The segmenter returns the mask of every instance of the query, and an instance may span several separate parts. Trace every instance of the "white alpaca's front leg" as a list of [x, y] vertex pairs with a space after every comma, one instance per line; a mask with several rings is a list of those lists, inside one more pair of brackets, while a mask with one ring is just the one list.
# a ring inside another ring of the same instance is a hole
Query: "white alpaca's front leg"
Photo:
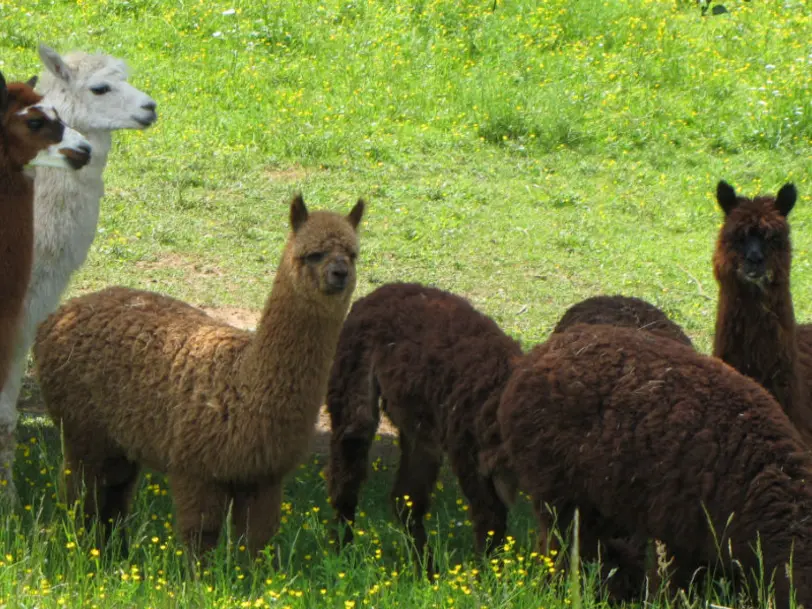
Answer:
[[9, 407], [9, 402], [4, 401], [0, 403], [0, 500], [12, 508], [18, 501], [16, 489], [13, 480], [13, 468], [17, 444], [16, 431], [18, 416], [16, 406]]

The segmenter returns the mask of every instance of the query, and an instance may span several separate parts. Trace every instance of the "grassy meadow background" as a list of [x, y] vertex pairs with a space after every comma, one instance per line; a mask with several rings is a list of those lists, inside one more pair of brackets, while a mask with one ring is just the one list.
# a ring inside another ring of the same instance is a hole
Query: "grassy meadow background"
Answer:
[[[149, 131], [117, 134], [108, 167], [99, 230], [86, 267], [74, 278], [70, 295], [118, 283], [163, 292], [199, 305], [258, 310], [267, 294], [287, 229], [287, 201], [299, 189], [311, 207], [348, 210], [359, 195], [370, 201], [363, 229], [358, 297], [387, 281], [419, 281], [464, 294], [528, 347], [544, 339], [567, 306], [593, 294], [615, 293], [640, 296], [663, 308], [708, 352], [717, 297], [709, 259], [721, 217], [712, 193], [722, 177], [743, 193], [774, 192], [786, 181], [794, 181], [801, 197], [790, 217], [794, 233], [793, 294], [798, 319], [812, 320], [812, 233], [812, 4], [807, 0], [725, 0], [726, 14], [704, 16], [690, 0], [301, 0], [297, 2], [126, 0], [8, 0], [0, 2], [0, 68], [9, 80], [25, 79], [40, 71], [36, 48], [40, 40], [60, 50], [100, 50], [125, 58], [132, 68], [131, 82], [157, 99], [159, 120]], [[510, 520], [514, 541], [499, 564], [472, 564], [470, 525], [454, 480], [445, 472], [430, 522], [444, 575], [432, 583], [416, 579], [386, 502], [392, 467], [378, 461], [363, 496], [360, 543], [339, 555], [334, 552], [320, 456], [303, 467], [287, 488], [287, 520], [274, 548], [255, 564], [245, 562], [237, 540], [195, 578], [186, 571], [185, 556], [171, 534], [171, 509], [162, 478], [146, 479], [129, 529], [138, 545], [129, 559], [101, 554], [53, 498], [60, 451], [52, 427], [30, 419], [21, 433], [18, 467], [24, 504], [0, 526], [0, 604], [9, 607], [402, 607], [529, 608], [570, 606], [571, 587], [545, 559], [530, 554], [534, 525], [524, 504]], [[603, 605], [587, 567], [583, 605]], [[721, 584], [706, 592], [719, 603], [734, 603]]]

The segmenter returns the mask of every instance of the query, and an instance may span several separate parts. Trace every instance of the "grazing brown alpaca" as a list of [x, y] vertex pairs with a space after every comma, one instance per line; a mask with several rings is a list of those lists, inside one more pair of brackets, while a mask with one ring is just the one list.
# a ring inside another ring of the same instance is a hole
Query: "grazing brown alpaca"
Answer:
[[670, 320], [666, 314], [658, 308], [644, 300], [638, 298], [619, 295], [608, 296], [602, 295], [588, 298], [570, 307], [561, 318], [552, 333], [560, 333], [572, 326], [580, 323], [595, 324], [604, 324], [636, 328], [660, 334], [692, 347], [690, 339], [677, 324]]
[[[508, 509], [493, 476], [483, 472], [479, 447], [499, 442], [490, 435], [499, 433], [496, 413], [500, 392], [521, 352], [519, 343], [505, 334], [492, 319], [477, 311], [466, 299], [438, 289], [415, 284], [397, 283], [384, 285], [354, 304], [343, 327], [329, 383], [327, 405], [331, 416], [332, 430], [328, 480], [331, 501], [341, 522], [353, 523], [361, 485], [366, 478], [368, 453], [383, 410], [399, 431], [401, 457], [391, 497], [397, 514], [412, 536], [417, 554], [422, 556], [427, 540], [423, 522], [443, 457], [447, 453], [453, 470], [470, 505], [476, 549], [483, 553], [489, 540], [498, 545], [505, 535]], [[352, 530], [347, 527], [344, 542], [352, 540]], [[434, 570], [430, 559], [427, 568]]]
[[[725, 215], [713, 258], [714, 274], [720, 286], [713, 354], [762, 385], [777, 399], [808, 445], [812, 446], [812, 413], [808, 380], [812, 367], [811, 348], [812, 340], [804, 341], [803, 337], [812, 338], [809, 327], [796, 327], [790, 284], [791, 251], [790, 230], [787, 217], [796, 202], [797, 192], [792, 184], [785, 184], [775, 196], [759, 196], [752, 199], [738, 196], [729, 184], [721, 180], [717, 187], [717, 200]], [[808, 348], [799, 350], [799, 344]]]
[[230, 502], [237, 531], [253, 554], [265, 547], [279, 527], [283, 480], [308, 454], [338, 338], [356, 283], [357, 230], [365, 206], [360, 200], [346, 218], [332, 212], [308, 212], [300, 195], [290, 206], [291, 231], [256, 333], [246, 332], [217, 321], [190, 305], [158, 294], [116, 287], [70, 300], [40, 325], [34, 350], [38, 374], [48, 412], [64, 433], [68, 502], [77, 500], [86, 484], [85, 515], [98, 517], [104, 525], [126, 516], [141, 465], [166, 473], [177, 513], [177, 525], [181, 539], [203, 551], [215, 546]]
[[[498, 412], [504, 446], [522, 487], [537, 505], [546, 500], [556, 509], [563, 530], [572, 519], [575, 507], [580, 510], [582, 556], [594, 557], [598, 543], [620, 539], [660, 539], [675, 560], [675, 583], [686, 586], [695, 570], [736, 561], [747, 578], [758, 577], [760, 564], [753, 545], [760, 540], [765, 574], [775, 578], [777, 607], [789, 609], [789, 581], [784, 565], [793, 559], [791, 575], [800, 603], [812, 608], [812, 457], [781, 407], [764, 388], [720, 361], [657, 334], [606, 325], [576, 325], [529, 352], [517, 367], [503, 391]], [[620, 562], [620, 568], [638, 580], [631, 592], [642, 589], [642, 566]], [[542, 533], [549, 525], [545, 512], [538, 512]]]
[[[30, 277], [33, 254], [33, 180], [24, 171], [24, 167], [42, 153], [66, 139], [66, 127], [48, 108], [36, 106], [43, 98], [32, 90], [36, 77], [27, 83], [7, 83], [0, 73], [0, 250], [2, 257], [0, 264], [0, 287], [2, 294], [0, 301], [0, 391], [5, 381], [19, 324], [25, 294]], [[56, 155], [75, 162], [75, 169], [89, 162], [90, 149], [75, 150], [69, 146], [84, 142], [78, 139], [74, 142], [67, 142], [63, 151], [56, 151]], [[69, 131], [70, 135], [75, 136], [77, 132]]]

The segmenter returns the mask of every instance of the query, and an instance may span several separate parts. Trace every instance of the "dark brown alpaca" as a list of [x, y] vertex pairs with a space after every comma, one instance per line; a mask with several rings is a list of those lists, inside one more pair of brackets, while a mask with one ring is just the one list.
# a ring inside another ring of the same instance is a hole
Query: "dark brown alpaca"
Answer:
[[580, 323], [613, 325], [640, 329], [661, 334], [692, 347], [691, 341], [679, 326], [670, 319], [663, 311], [644, 300], [638, 298], [619, 295], [608, 296], [602, 295], [588, 298], [570, 307], [562, 317], [554, 329], [552, 333], [560, 333], [572, 326]]
[[777, 399], [808, 445], [812, 446], [812, 413], [809, 402], [808, 372], [812, 370], [812, 339], [809, 326], [796, 327], [790, 284], [791, 253], [790, 230], [787, 218], [797, 199], [797, 192], [792, 184], [785, 184], [775, 196], [760, 196], [750, 199], [736, 195], [734, 189], [723, 180], [717, 186], [717, 200], [725, 215], [724, 223], [720, 231], [713, 259], [714, 273], [719, 285], [719, 297], [713, 354], [761, 384]]
[[[0, 302], [0, 391], [6, 379], [26, 291], [30, 278], [33, 255], [33, 179], [24, 173], [24, 167], [42, 152], [63, 141], [65, 126], [54, 116], [50, 116], [46, 109], [36, 106], [43, 98], [32, 90], [36, 77], [27, 83], [7, 83], [0, 73], [0, 251], [2, 255], [0, 263], [0, 284], [2, 291]], [[89, 148], [84, 158], [77, 154], [78, 169], [89, 161]], [[74, 155], [76, 151], [66, 149], [67, 155]]]
[[308, 455], [338, 338], [356, 282], [357, 230], [365, 206], [360, 200], [346, 217], [326, 211], [308, 212], [300, 195], [290, 206], [290, 234], [256, 333], [246, 332], [217, 321], [190, 305], [158, 294], [117, 287], [69, 300], [40, 326], [34, 350], [38, 374], [48, 412], [63, 432], [69, 503], [79, 499], [86, 484], [85, 515], [97, 515], [103, 524], [125, 517], [142, 465], [167, 474], [177, 513], [177, 526], [182, 540], [205, 550], [216, 544], [230, 503], [236, 528], [253, 554], [263, 548], [278, 530], [284, 478]]
[[[752, 546], [760, 539], [766, 574], [775, 576], [776, 596], [779, 608], [789, 608], [789, 586], [784, 567], [794, 550], [792, 575], [799, 602], [812, 607], [812, 456], [776, 400], [758, 384], [721, 362], [657, 334], [612, 326], [576, 325], [532, 350], [517, 368], [502, 393], [498, 416], [507, 453], [523, 488], [537, 505], [546, 500], [556, 509], [562, 528], [570, 523], [576, 506], [580, 511], [583, 554], [592, 558], [599, 543], [619, 539], [661, 539], [676, 562], [675, 584], [686, 585], [696, 569], [721, 563], [731, 567], [729, 548], [749, 578], [760, 567]], [[538, 512], [542, 529], [549, 525], [544, 512]], [[631, 565], [632, 572], [640, 576], [643, 568]]]
[[[478, 447], [498, 443], [498, 426], [495, 415], [501, 390], [509, 376], [515, 359], [521, 355], [520, 345], [502, 331], [492, 319], [475, 310], [467, 300], [450, 293], [419, 284], [387, 284], [354, 303], [342, 331], [329, 383], [327, 406], [333, 423], [328, 477], [330, 498], [341, 522], [353, 523], [361, 485], [366, 477], [368, 452], [379, 424], [379, 405], [399, 431], [401, 458], [396, 480], [391, 495], [397, 514], [412, 535], [417, 552], [421, 555], [427, 541], [423, 522], [444, 453], [449, 455], [449, 461], [470, 504], [477, 552], [484, 551], [489, 537], [498, 544], [505, 535], [507, 510], [491, 475], [484, 475]], [[350, 527], [346, 528], [345, 541], [353, 539]]]

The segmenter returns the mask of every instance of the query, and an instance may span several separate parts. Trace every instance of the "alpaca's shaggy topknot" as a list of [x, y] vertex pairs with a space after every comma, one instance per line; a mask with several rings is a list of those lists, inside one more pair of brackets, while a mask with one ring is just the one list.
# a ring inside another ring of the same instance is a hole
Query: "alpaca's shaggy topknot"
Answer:
[[[768, 574], [775, 570], [777, 599], [782, 609], [788, 608], [788, 582], [784, 568], [794, 544], [793, 575], [799, 602], [812, 606], [812, 525], [808, 519], [812, 506], [812, 457], [780, 407], [763, 388], [716, 359], [700, 355], [682, 344], [653, 334], [620, 327], [576, 325], [532, 350], [513, 374], [502, 395], [498, 416], [508, 454], [520, 480], [520, 486], [537, 502], [547, 501], [557, 510], [563, 527], [571, 520], [575, 506], [581, 511], [581, 540], [588, 555], [600, 541], [620, 537], [661, 539], [675, 559], [678, 583], [685, 584], [696, 568], [716, 564], [716, 548], [722, 548], [723, 560], [729, 564], [728, 547], [750, 577], [759, 565], [751, 546], [759, 537]], [[717, 534], [710, 531], [708, 517]]]
[[342, 521], [353, 522], [360, 487], [366, 475], [368, 451], [379, 423], [379, 403], [400, 434], [401, 460], [392, 496], [398, 514], [407, 525], [420, 552], [427, 541], [423, 522], [444, 453], [449, 455], [450, 463], [471, 506], [477, 550], [484, 551], [489, 530], [497, 543], [505, 531], [507, 508], [497, 492], [492, 476], [481, 471], [479, 448], [499, 442], [495, 413], [501, 391], [522, 348], [502, 331], [493, 320], [475, 310], [467, 300], [447, 292], [416, 284], [389, 284], [354, 303], [342, 331], [328, 387], [328, 406], [332, 423], [329, 482], [331, 500]]

